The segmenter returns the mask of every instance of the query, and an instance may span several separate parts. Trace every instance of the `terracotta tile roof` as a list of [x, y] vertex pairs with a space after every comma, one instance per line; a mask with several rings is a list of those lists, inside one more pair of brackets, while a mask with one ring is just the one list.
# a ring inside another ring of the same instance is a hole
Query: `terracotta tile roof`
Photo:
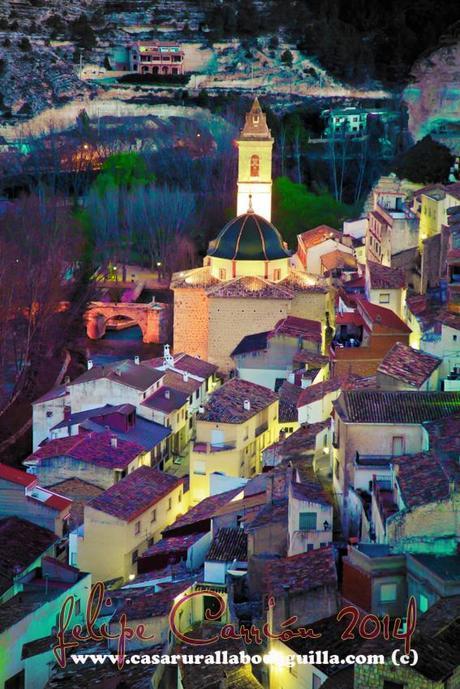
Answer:
[[[278, 400], [278, 396], [268, 388], [245, 380], [235, 378], [230, 380], [213, 392], [205, 406], [203, 413], [199, 414], [198, 420], [238, 424], [243, 423]], [[244, 409], [244, 400], [250, 401], [250, 409]]]
[[26, 487], [30, 486], [32, 484], [38, 482], [35, 476], [29, 473], [14, 468], [0, 462], [0, 480], [4, 480], [10, 482]]
[[310, 248], [327, 240], [328, 239], [333, 239], [336, 241], [340, 242], [342, 238], [342, 233], [335, 229], [326, 225], [321, 225], [306, 231], [297, 236], [306, 249]]
[[290, 422], [298, 420], [297, 403], [299, 397], [302, 392], [302, 388], [287, 381], [284, 381], [278, 391], [280, 401], [279, 402], [279, 412], [278, 417], [280, 422]]
[[235, 349], [231, 353], [231, 357], [235, 356], [267, 349], [269, 331], [267, 331], [244, 336]]
[[288, 498], [278, 498], [263, 506], [257, 513], [254, 518], [246, 521], [245, 524], [245, 530], [249, 532], [265, 527], [271, 524], [280, 523], [285, 523], [287, 528], [288, 518]]
[[460, 412], [460, 393], [454, 392], [391, 391], [371, 390], [344, 390], [334, 404], [334, 407], [341, 418], [345, 421], [357, 423], [412, 424], [420, 424], [427, 421], [440, 419]]
[[194, 378], [189, 377], [185, 380], [183, 374], [170, 370], [166, 370], [163, 381], [163, 385], [190, 396], [201, 388], [202, 380], [197, 380]]
[[298, 398], [297, 403], [298, 408], [312, 403], [322, 399], [328, 394], [337, 391], [341, 388], [343, 381], [343, 377], [334, 377], [319, 383], [313, 384], [302, 390]]
[[450, 493], [449, 478], [444, 470], [442, 464], [436, 456], [430, 453], [420, 453], [418, 454], [399, 457], [393, 461], [397, 481], [405, 506], [410, 509], [448, 498]]
[[60, 385], [53, 388], [43, 395], [35, 400], [32, 404], [36, 404], [41, 403], [64, 397], [68, 394], [66, 385]]
[[160, 411], [166, 414], [168, 414], [182, 408], [187, 402], [189, 395], [189, 393], [179, 391], [178, 389], [164, 385], [162, 385], [157, 391], [144, 400], [141, 404], [146, 407]]
[[180, 517], [163, 531], [163, 536], [177, 529], [195, 524], [199, 527], [202, 522], [209, 522], [219, 508], [231, 501], [234, 497], [243, 492], [242, 488], [238, 488], [206, 498], [192, 508], [186, 513]]
[[230, 281], [213, 287], [208, 290], [208, 296], [216, 298], [243, 298], [245, 297], [255, 299], [276, 299], [289, 300], [293, 298], [293, 292], [281, 286], [281, 283], [271, 283], [261, 278], [245, 276], [245, 277], [236, 278]]
[[163, 617], [168, 615], [173, 605], [175, 597], [185, 592], [193, 582], [192, 578], [178, 582], [168, 582], [162, 587], [162, 590], [155, 593], [153, 587], [146, 587], [119, 589], [111, 593], [111, 597], [114, 603], [119, 605], [115, 619], [119, 619], [121, 615], [125, 613], [128, 620], [143, 620], [156, 617]]
[[186, 535], [165, 537], [161, 539], [146, 550], [141, 557], [145, 557], [167, 552], [169, 553], [173, 552], [186, 550], [194, 544], [208, 532], [205, 531], [203, 532], [199, 532]]
[[239, 513], [243, 515], [246, 513], [251, 512], [266, 504], [266, 497], [265, 492], [246, 496], [241, 499], [228, 502], [228, 503], [216, 510], [214, 516], [221, 516], [226, 514]]
[[268, 562], [265, 569], [265, 591], [270, 595], [278, 595], [285, 592], [286, 585], [290, 593], [305, 592], [325, 586], [337, 586], [337, 575], [335, 563], [334, 551], [332, 547], [324, 547], [293, 556]]
[[117, 438], [117, 447], [112, 446], [112, 433], [104, 431], [105, 432], [91, 432], [65, 438], [51, 440], [30, 455], [26, 461], [35, 461], [39, 463], [43, 460], [55, 457], [68, 457], [102, 467], [112, 469], [124, 468], [140, 455], [144, 453], [144, 448], [138, 444]]
[[313, 353], [306, 350], [300, 350], [294, 355], [293, 360], [294, 363], [303, 363], [308, 364], [308, 367], [321, 368], [329, 363], [328, 357]]
[[248, 554], [247, 551], [247, 535], [242, 528], [234, 528], [226, 527], [220, 529], [213, 539], [208, 553], [206, 556], [206, 561], [227, 562], [232, 562], [235, 560], [242, 562], [247, 561]]
[[430, 441], [430, 447], [439, 453], [442, 451], [447, 453], [452, 452], [460, 454], [460, 413], [437, 420], [423, 423], [428, 432]]
[[322, 338], [322, 332], [321, 323], [318, 321], [290, 316], [287, 317], [278, 321], [273, 330], [269, 333], [269, 337], [284, 335], [308, 340], [312, 340], [321, 344]]
[[360, 314], [354, 311], [348, 312], [349, 311], [341, 313], [337, 313], [336, 318], [336, 325], [352, 325], [358, 327], [365, 326], [365, 322]]
[[369, 302], [356, 294], [356, 299], [359, 311], [363, 312], [364, 317], [367, 316], [373, 326], [378, 325], [400, 333], [411, 333], [411, 328], [391, 310]]
[[376, 372], [392, 377], [419, 388], [432, 374], [441, 364], [442, 360], [427, 353], [422, 352], [406, 345], [398, 342], [388, 352], [379, 366]]
[[142, 466], [125, 477], [88, 503], [88, 507], [104, 512], [129, 523], [170, 493], [181, 484], [182, 480], [151, 467]]
[[180, 353], [174, 356], [174, 367], [181, 370], [188, 371], [189, 373], [206, 379], [214, 374], [218, 370], [217, 366], [209, 362], [185, 353]]
[[325, 283], [323, 284], [317, 280], [311, 280], [313, 279], [304, 273], [291, 268], [287, 277], [282, 280], [277, 284], [291, 291], [292, 295], [298, 292], [325, 294], [329, 293], [329, 288]]
[[15, 516], [0, 519], [0, 596], [13, 584], [13, 579], [25, 569], [31, 565], [59, 540], [58, 536], [50, 530]]
[[103, 493], [103, 489], [93, 484], [75, 477], [58, 482], [48, 487], [49, 489], [56, 490], [61, 494], [71, 499], [72, 501], [70, 509], [70, 528], [74, 529], [83, 523], [84, 505], [94, 498]]
[[306, 424], [302, 426], [293, 433], [285, 438], [269, 446], [265, 451], [269, 450], [273, 450], [279, 458], [286, 458], [294, 454], [298, 454], [310, 452], [315, 448], [317, 435], [331, 424], [329, 419], [324, 421], [312, 424]]
[[366, 264], [369, 272], [370, 289], [398, 289], [406, 287], [406, 282], [404, 270], [397, 268], [391, 268], [375, 262], [370, 261]]
[[299, 500], [322, 504], [328, 506], [332, 504], [331, 499], [316, 476], [311, 465], [308, 469], [304, 466], [300, 472], [299, 470], [299, 481], [295, 480], [295, 475], [291, 482], [291, 486], [292, 495]]
[[135, 364], [133, 360], [125, 360], [103, 365], [95, 365], [73, 381], [68, 385], [75, 385], [91, 381], [102, 379], [107, 379], [136, 389], [144, 392], [156, 382], [161, 379], [163, 372], [142, 364]]
[[357, 262], [353, 254], [336, 249], [321, 256], [320, 261], [326, 271], [330, 271], [339, 268], [348, 268], [352, 270], [357, 270]]

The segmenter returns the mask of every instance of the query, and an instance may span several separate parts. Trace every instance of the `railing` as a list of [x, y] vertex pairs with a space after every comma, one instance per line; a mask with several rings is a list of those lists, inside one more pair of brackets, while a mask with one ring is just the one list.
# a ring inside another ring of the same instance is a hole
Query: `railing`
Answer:
[[205, 454], [219, 452], [232, 450], [236, 448], [236, 444], [232, 443], [213, 444], [204, 442], [195, 442], [193, 446], [193, 451], [197, 453], [203, 453]]
[[268, 422], [264, 422], [257, 427], [255, 431], [255, 435], [258, 436], [268, 430]]

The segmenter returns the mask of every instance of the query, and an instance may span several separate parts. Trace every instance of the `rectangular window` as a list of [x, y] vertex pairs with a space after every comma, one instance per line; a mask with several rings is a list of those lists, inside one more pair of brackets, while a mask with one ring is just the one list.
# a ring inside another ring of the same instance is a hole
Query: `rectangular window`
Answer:
[[393, 602], [397, 600], [397, 584], [382, 584], [380, 587], [380, 602]]
[[420, 594], [419, 599], [419, 609], [421, 613], [423, 613], [427, 611], [429, 606], [429, 602], [427, 596], [423, 595], [425, 594]]
[[182, 501], [182, 492], [180, 492], [178, 498], [178, 502], [181, 503]]
[[135, 535], [138, 535], [140, 532], [141, 527], [140, 525], [140, 521], [137, 521], [135, 524], [135, 530], [134, 528]]
[[219, 279], [223, 281], [227, 280], [226, 279], [226, 270], [224, 269], [219, 269]]
[[193, 473], [196, 475], [205, 475], [206, 473], [206, 465], [204, 461], [199, 461], [199, 460], [194, 462], [193, 469]]
[[172, 506], [172, 498], [168, 498], [168, 511], [171, 510]]
[[156, 510], [154, 510], [156, 509], [152, 510], [151, 515], [151, 523], [155, 522], [156, 520]]
[[76, 600], [75, 598], [75, 603], [74, 614], [78, 616], [81, 612], [81, 602], [79, 598], [77, 598]]
[[137, 549], [132, 552], [132, 564], [136, 563], [138, 559], [138, 551]]
[[281, 270], [279, 269], [274, 269], [273, 274], [273, 280], [275, 281], [279, 281], [281, 278]]
[[390, 294], [388, 293], [380, 293], [379, 296], [379, 304], [389, 304], [390, 302]]
[[317, 526], [317, 514], [314, 512], [300, 512], [299, 515], [299, 530], [305, 531], [310, 530], [316, 530]]

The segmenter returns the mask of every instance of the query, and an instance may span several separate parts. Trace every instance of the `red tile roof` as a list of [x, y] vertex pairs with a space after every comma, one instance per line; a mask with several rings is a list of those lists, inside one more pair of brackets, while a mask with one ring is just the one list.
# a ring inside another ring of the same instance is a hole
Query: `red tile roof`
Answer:
[[175, 598], [186, 591], [193, 583], [192, 578], [178, 582], [169, 582], [159, 591], [155, 593], [153, 587], [126, 588], [111, 592], [111, 599], [120, 606], [114, 618], [115, 622], [120, 619], [120, 615], [125, 613], [128, 620], [143, 620], [155, 617], [163, 617], [168, 615], [173, 605]]
[[406, 284], [405, 274], [403, 270], [398, 268], [391, 268], [375, 262], [369, 261], [367, 264], [371, 289], [396, 289], [405, 288]]
[[183, 407], [187, 402], [189, 394], [167, 386], [161, 386], [157, 391], [144, 400], [141, 404], [146, 407], [160, 411], [165, 414], [169, 414]]
[[418, 454], [399, 457], [393, 461], [395, 467], [396, 479], [404, 502], [407, 508], [411, 509], [448, 498], [450, 494], [450, 487], [449, 478], [445, 471], [441, 462], [432, 453], [420, 453]]
[[195, 544], [198, 540], [204, 536], [207, 532], [199, 532], [191, 534], [167, 537], [163, 538], [151, 546], [143, 553], [142, 557], [146, 557], [166, 552], [171, 553], [177, 551], [182, 551], [186, 550]]
[[196, 375], [203, 378], [207, 378], [213, 375], [218, 370], [217, 366], [209, 362], [185, 353], [180, 353], [174, 356], [174, 367], [181, 370], [188, 371], [191, 375]]
[[95, 485], [75, 477], [64, 480], [47, 487], [50, 490], [57, 490], [62, 495], [71, 499], [70, 516], [70, 526], [72, 530], [83, 523], [84, 505], [102, 493], [103, 489]]
[[163, 531], [163, 535], [182, 527], [209, 521], [218, 510], [229, 502], [239, 494], [243, 492], [243, 488], [238, 488], [206, 498], [192, 508], [185, 514], [180, 517]]
[[6, 465], [7, 464], [0, 463], [0, 480], [3, 480], [17, 484], [25, 487], [29, 486], [37, 481], [36, 477], [31, 474]]
[[49, 497], [45, 502], [47, 506], [57, 511], [61, 512], [68, 508], [72, 505], [72, 500], [69, 499], [60, 495], [55, 494]]
[[118, 482], [88, 503], [88, 507], [104, 512], [124, 521], [129, 522], [133, 520], [181, 485], [183, 481], [175, 477], [150, 467], [142, 466]]
[[432, 421], [460, 413], [460, 393], [454, 392], [397, 391], [368, 390], [367, 389], [343, 391], [334, 404], [335, 410], [344, 421], [353, 423], [388, 424], [420, 424], [426, 421]]
[[138, 444], [118, 438], [116, 447], [112, 447], [112, 434], [106, 431], [85, 433], [65, 438], [51, 440], [41, 447], [28, 457], [27, 461], [35, 461], [39, 463], [43, 460], [55, 457], [68, 457], [102, 467], [112, 469], [124, 468], [140, 455], [144, 453], [144, 448]]
[[161, 379], [163, 372], [127, 359], [128, 360], [118, 361], [108, 364], [100, 365], [96, 365], [68, 384], [71, 385], [76, 385], [96, 380], [105, 379], [142, 391], [146, 390], [156, 382]]
[[290, 422], [298, 420], [297, 403], [299, 397], [302, 392], [302, 388], [287, 381], [284, 381], [278, 391], [280, 399], [279, 404], [279, 412], [278, 417], [280, 422]]
[[340, 242], [342, 238], [342, 233], [335, 229], [326, 225], [321, 225], [306, 231], [297, 236], [299, 240], [303, 243], [304, 247], [308, 249], [329, 239], [333, 239]]
[[357, 301], [358, 311], [362, 311], [366, 315], [367, 315], [372, 324], [382, 326], [396, 332], [406, 333], [410, 333], [411, 329], [392, 310], [372, 303], [362, 298], [357, 296]]
[[247, 549], [247, 535], [242, 528], [234, 528], [227, 527], [219, 529], [213, 540], [209, 551], [206, 557], [206, 561], [229, 562], [236, 560], [242, 562], [247, 561], [248, 554]]
[[379, 366], [377, 372], [395, 378], [418, 388], [424, 384], [425, 382], [441, 364], [442, 360], [429, 354], [420, 351], [406, 345], [398, 342], [388, 352]]
[[357, 262], [352, 254], [337, 249], [322, 255], [320, 261], [326, 271], [333, 270], [339, 268], [349, 268], [353, 270], [357, 270]]
[[337, 575], [333, 547], [324, 547], [290, 557], [272, 561], [267, 564], [265, 570], [265, 590], [270, 595], [278, 595], [285, 592], [287, 586], [290, 594], [308, 591], [325, 586], [337, 586]]
[[357, 327], [366, 325], [362, 317], [359, 313], [355, 312], [347, 312], [349, 311], [341, 313], [337, 313], [336, 318], [336, 325], [352, 325]]
[[306, 424], [302, 426], [293, 433], [285, 438], [273, 444], [266, 448], [265, 453], [269, 450], [273, 451], [279, 459], [290, 457], [290, 455], [296, 455], [304, 453], [308, 453], [315, 449], [317, 435], [330, 425], [330, 419], [324, 421], [312, 424]]
[[[278, 395], [268, 388], [245, 380], [235, 378], [230, 380], [213, 392], [205, 406], [204, 411], [198, 416], [198, 420], [211, 421], [223, 423], [238, 424], [243, 423], [278, 400]], [[247, 399], [250, 403], [250, 409], [244, 409], [244, 403]]]
[[292, 316], [287, 316], [287, 317], [278, 321], [273, 330], [269, 333], [269, 337], [280, 335], [284, 335], [306, 339], [321, 343], [322, 339], [321, 331], [321, 322]]
[[302, 390], [298, 398], [297, 403], [298, 408], [312, 403], [322, 399], [328, 394], [337, 391], [341, 388], [343, 381], [343, 377], [333, 377], [328, 380], [313, 384]]

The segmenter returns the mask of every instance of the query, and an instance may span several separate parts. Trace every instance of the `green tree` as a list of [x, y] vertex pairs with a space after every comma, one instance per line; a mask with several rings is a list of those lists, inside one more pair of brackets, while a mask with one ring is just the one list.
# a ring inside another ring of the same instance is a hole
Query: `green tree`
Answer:
[[435, 141], [428, 135], [423, 138], [398, 158], [394, 170], [401, 179], [405, 178], [415, 182], [426, 183], [447, 182], [449, 174], [453, 161], [453, 157], [448, 148], [442, 144]]
[[95, 182], [95, 187], [97, 191], [104, 192], [110, 189], [122, 188], [129, 190], [137, 186], [144, 186], [150, 183], [154, 180], [154, 176], [149, 172], [144, 158], [136, 152], [121, 152], [109, 156], [104, 162], [102, 166], [101, 171]]
[[281, 57], [281, 61], [287, 66], [292, 68], [293, 62], [293, 56], [290, 50], [286, 50], [282, 53]]
[[273, 189], [274, 223], [280, 230], [284, 238], [293, 250], [297, 245], [296, 235], [307, 230], [322, 224], [328, 225], [334, 228], [340, 228], [344, 219], [351, 217], [356, 213], [356, 207], [339, 202], [328, 192], [316, 194], [308, 190], [305, 185], [294, 183], [286, 177], [279, 177], [274, 182]]

